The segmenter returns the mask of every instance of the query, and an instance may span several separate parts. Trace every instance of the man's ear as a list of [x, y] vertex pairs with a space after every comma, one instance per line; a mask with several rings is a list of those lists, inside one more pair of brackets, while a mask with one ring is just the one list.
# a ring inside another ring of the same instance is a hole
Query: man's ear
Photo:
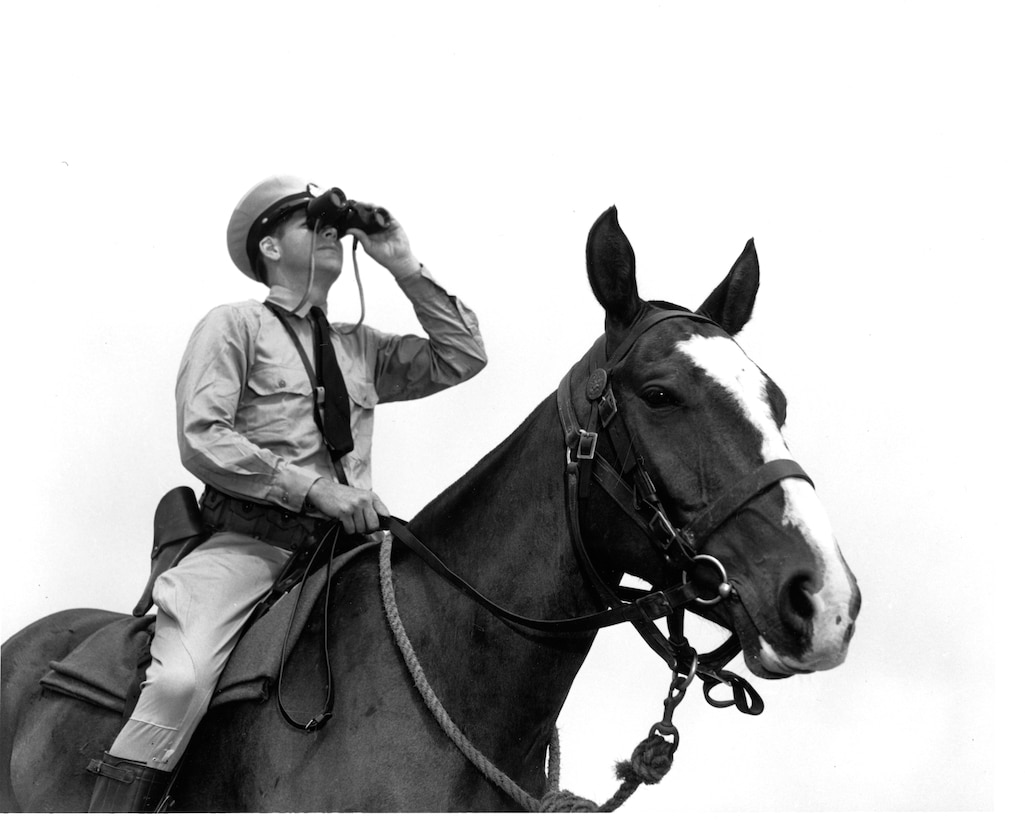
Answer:
[[276, 261], [281, 257], [280, 247], [277, 241], [271, 234], [262, 238], [258, 244], [258, 248], [265, 258]]

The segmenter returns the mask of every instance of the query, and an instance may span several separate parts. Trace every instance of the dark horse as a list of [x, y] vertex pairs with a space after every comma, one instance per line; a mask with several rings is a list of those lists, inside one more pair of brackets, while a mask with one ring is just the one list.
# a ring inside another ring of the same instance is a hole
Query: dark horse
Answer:
[[[786, 415], [783, 393], [731, 338], [750, 318], [758, 285], [758, 260], [750, 242], [728, 275], [694, 314], [677, 309], [645, 325], [665, 304], [642, 301], [637, 292], [633, 252], [612, 208], [596, 221], [587, 240], [587, 270], [592, 290], [606, 313], [605, 334], [568, 376], [561, 391], [570, 410], [550, 394], [506, 440], [418, 514], [408, 527], [466, 580], [511, 611], [543, 619], [564, 619], [602, 610], [609, 602], [595, 592], [595, 577], [614, 585], [626, 572], [657, 590], [680, 589], [680, 564], [666, 550], [682, 541], [683, 523], [699, 520], [769, 463], [792, 463], [781, 430]], [[479, 772], [443, 733], [413, 686], [382, 612], [376, 556], [370, 550], [337, 575], [331, 591], [330, 654], [339, 691], [332, 721], [311, 735], [289, 728], [271, 703], [234, 703], [211, 709], [194, 738], [174, 787], [176, 811], [470, 811], [515, 809], [516, 804]], [[395, 594], [409, 638], [441, 704], [478, 749], [529, 794], [540, 796], [546, 788], [545, 758], [555, 722], [596, 632], [547, 634], [511, 625], [455, 589], [396, 541], [393, 559]], [[714, 605], [685, 600], [687, 607], [721, 623], [738, 637], [748, 669], [765, 678], [834, 668], [844, 660], [861, 598], [812, 485], [800, 472], [787, 472], [748, 491], [708, 527], [699, 551], [718, 560], [728, 581]], [[91, 609], [57, 613], [28, 627], [4, 644], [0, 794], [3, 810], [72, 811], [86, 808], [94, 781], [85, 764], [108, 747], [120, 725], [119, 715], [41, 690], [38, 682], [51, 659], [61, 658], [93, 630], [119, 616]], [[612, 503], [597, 469], [581, 471], [580, 519], [566, 499], [567, 465], [581, 465], [591, 447], [608, 462], [640, 465], [664, 518], [662, 543], [623, 503]], [[290, 696], [314, 707], [323, 700], [320, 635], [306, 629], [289, 662]], [[610, 381], [627, 454], [603, 428], [596, 438], [565, 429], [566, 417], [594, 421], [598, 395], [604, 422]], [[572, 539], [576, 528], [594, 570], [586, 573]], [[594, 369], [626, 341], [611, 372]]]

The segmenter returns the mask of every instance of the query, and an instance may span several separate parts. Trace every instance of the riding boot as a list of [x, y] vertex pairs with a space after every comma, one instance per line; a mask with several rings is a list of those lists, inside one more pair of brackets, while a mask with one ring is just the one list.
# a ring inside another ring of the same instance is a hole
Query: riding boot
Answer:
[[138, 813], [151, 813], [158, 810], [170, 784], [173, 772], [156, 769], [137, 762], [122, 759], [105, 752], [102, 760], [92, 760], [86, 769], [98, 775], [88, 811], [92, 813], [102, 812], [111, 813], [129, 812]]

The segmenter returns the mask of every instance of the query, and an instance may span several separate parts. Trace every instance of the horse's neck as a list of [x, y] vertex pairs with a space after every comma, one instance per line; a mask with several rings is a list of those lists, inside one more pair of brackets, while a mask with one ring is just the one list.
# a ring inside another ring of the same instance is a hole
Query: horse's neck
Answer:
[[[565, 451], [554, 398], [550, 397], [504, 442], [413, 520], [410, 528], [476, 588], [507, 609], [535, 618], [556, 619], [593, 611], [597, 603], [576, 562], [568, 529], [564, 485]], [[430, 650], [435, 689], [455, 719], [476, 723], [472, 735], [483, 738], [500, 765], [523, 765], [524, 759], [541, 755], [571, 684], [593, 640], [593, 635], [549, 637], [511, 628], [433, 576], [419, 561], [407, 560], [396, 570], [400, 597], [422, 602], [424, 608], [406, 618], [411, 632], [418, 632]]]
[[[565, 497], [565, 448], [554, 397], [550, 396], [510, 436], [413, 519], [410, 528], [486, 594], [509, 604], [546, 608], [544, 612], [536, 612], [537, 617], [558, 617], [578, 613], [579, 606], [594, 607], [592, 595], [576, 565], [569, 529]], [[500, 587], [482, 585], [488, 578]]]

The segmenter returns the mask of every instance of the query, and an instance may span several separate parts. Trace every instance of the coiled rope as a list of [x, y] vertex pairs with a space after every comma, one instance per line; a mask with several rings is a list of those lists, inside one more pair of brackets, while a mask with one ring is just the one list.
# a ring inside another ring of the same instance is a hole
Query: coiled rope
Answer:
[[654, 731], [635, 748], [630, 760], [616, 763], [616, 777], [623, 782], [612, 797], [601, 805], [559, 787], [561, 756], [557, 729], [553, 731], [548, 751], [547, 793], [540, 799], [533, 797], [500, 770], [480, 752], [455, 724], [438, 698], [426, 677], [400, 618], [396, 601], [391, 566], [392, 537], [390, 533], [384, 537], [379, 554], [379, 571], [383, 605], [388, 623], [415, 685], [425, 704], [441, 728], [460, 751], [481, 773], [526, 811], [539, 812], [611, 812], [623, 804], [642, 784], [659, 783], [671, 767], [676, 746]]

